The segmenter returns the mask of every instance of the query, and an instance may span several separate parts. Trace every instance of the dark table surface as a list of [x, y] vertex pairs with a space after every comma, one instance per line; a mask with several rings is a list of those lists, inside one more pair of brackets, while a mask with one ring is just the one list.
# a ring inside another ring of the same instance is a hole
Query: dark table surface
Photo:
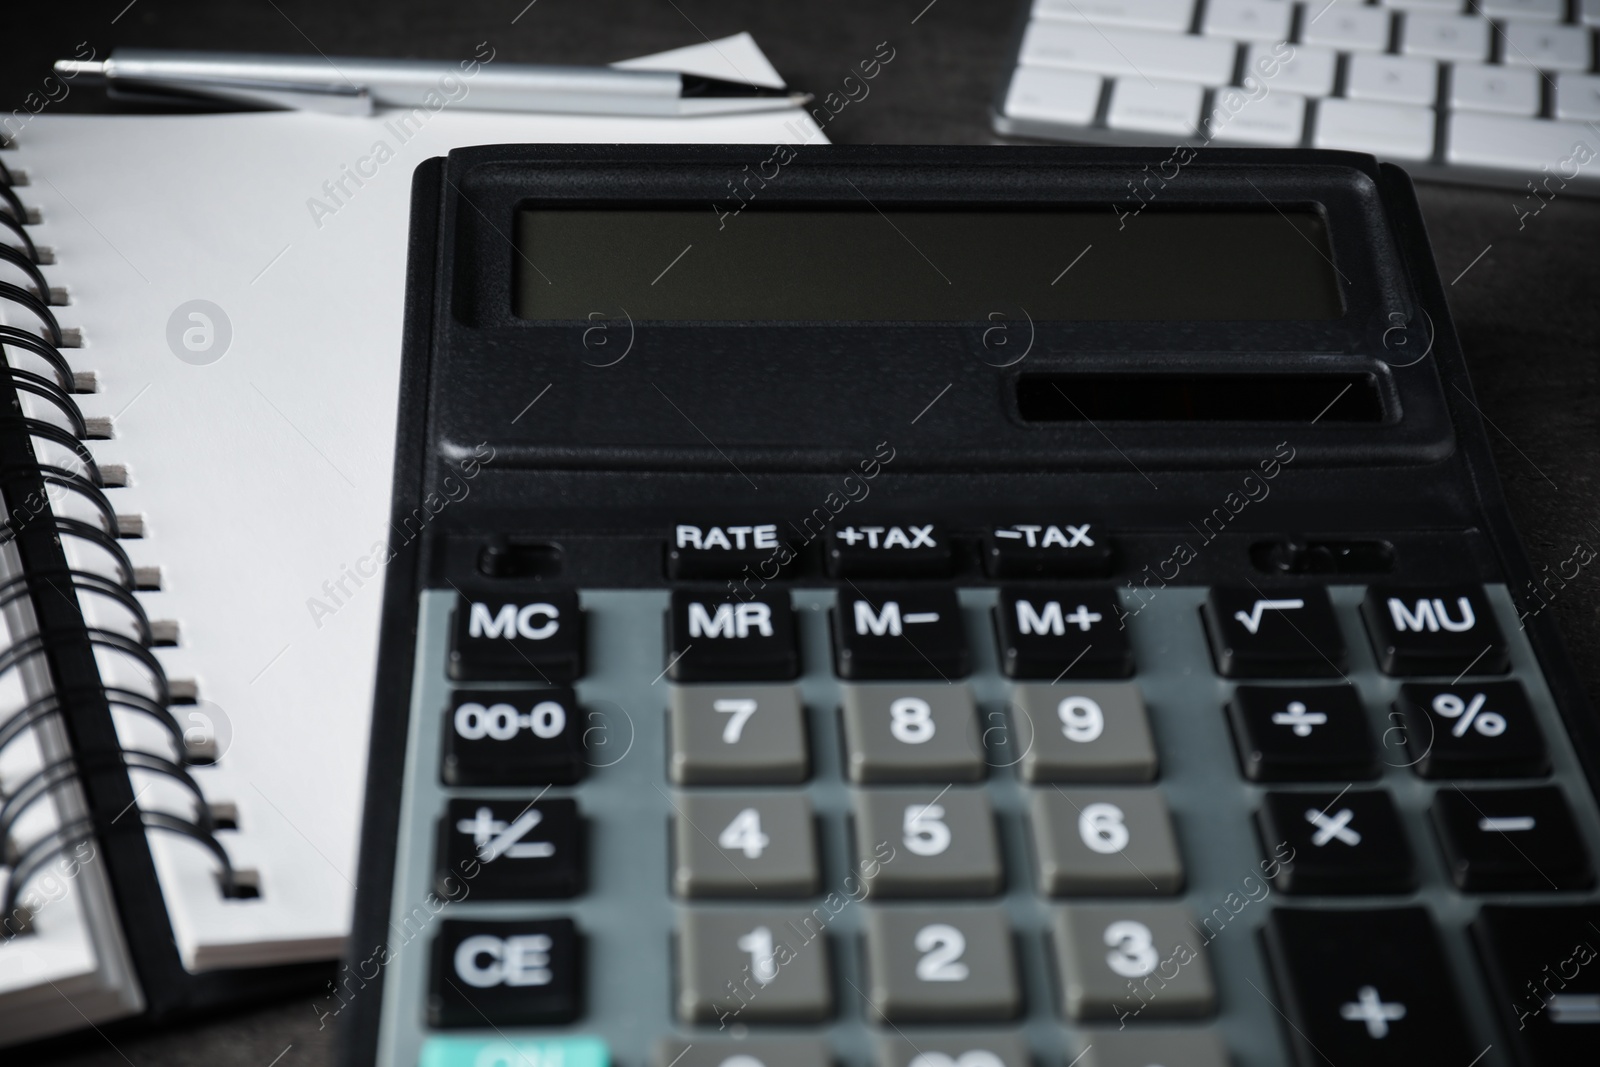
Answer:
[[[1016, 4], [1005, 0], [790, 0], [762, 5], [724, 0], [366, 0], [111, 0], [101, 3], [8, 5], [9, 32], [0, 37], [0, 107], [7, 113], [41, 84], [53, 59], [68, 56], [85, 40], [100, 54], [125, 46], [458, 58], [486, 39], [504, 60], [599, 64], [748, 30], [794, 87], [825, 93], [885, 40], [898, 52], [867, 97], [843, 110], [826, 131], [835, 143], [992, 143], [988, 106], [1005, 68]], [[1493, 439], [1502, 479], [1533, 565], [1554, 569], [1581, 544], [1600, 551], [1600, 199], [1558, 196], [1536, 215], [1518, 221], [1529, 205], [1518, 192], [1421, 184], [1419, 195], [1456, 326]], [[321, 1029], [308, 995], [162, 1033], [108, 1036], [92, 1031], [51, 1047], [40, 1061], [82, 1067], [222, 1067], [318, 1067], [332, 1062], [332, 1028]], [[1551, 602], [1590, 695], [1600, 698], [1600, 578], [1585, 570]], [[111, 111], [102, 93], [77, 88], [51, 111]]]

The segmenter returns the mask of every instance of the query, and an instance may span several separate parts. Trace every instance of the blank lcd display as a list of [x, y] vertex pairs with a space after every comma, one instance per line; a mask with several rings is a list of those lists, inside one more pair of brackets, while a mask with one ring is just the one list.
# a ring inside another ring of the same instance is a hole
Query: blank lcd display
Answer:
[[1323, 216], [1307, 209], [1217, 210], [1144, 210], [1136, 215], [1111, 209], [1009, 208], [910, 209], [862, 207], [752, 209], [726, 216], [706, 208], [539, 207], [520, 210], [516, 222], [514, 311], [527, 320], [576, 320], [624, 313], [633, 320], [776, 322], [978, 322], [1022, 312], [1034, 320], [1211, 321], [1325, 320], [1342, 315], [1341, 274], [1334, 266]]

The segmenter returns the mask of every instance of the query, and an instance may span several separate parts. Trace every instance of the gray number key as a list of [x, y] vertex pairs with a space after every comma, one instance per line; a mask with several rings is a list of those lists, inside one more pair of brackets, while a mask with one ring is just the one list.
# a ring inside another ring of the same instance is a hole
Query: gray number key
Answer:
[[869, 893], [876, 898], [901, 897], [991, 896], [1001, 891], [1003, 878], [993, 813], [986, 795], [981, 789], [937, 788], [930, 786], [917, 789], [873, 789], [856, 791], [854, 838], [862, 871], [885, 842], [894, 849], [892, 860], [880, 864], [877, 876], [869, 882]]
[[978, 781], [984, 777], [986, 766], [980, 741], [974, 700], [970, 688], [964, 684], [894, 684], [842, 685], [842, 710], [848, 753], [849, 778], [857, 783]]
[[918, 1031], [914, 1040], [900, 1033], [878, 1034], [876, 1042], [876, 1067], [1030, 1067], [1031, 1059], [1026, 1045], [1017, 1033], [976, 1031], [950, 1034], [926, 1034]]
[[1223, 1043], [1214, 1032], [1206, 1030], [1168, 1030], [1139, 1032], [1131, 1029], [1126, 1031], [1092, 1030], [1083, 1032], [1084, 1047], [1079, 1059], [1072, 1062], [1077, 1067], [1156, 1067], [1162, 1065], [1189, 1067], [1229, 1067], [1230, 1062]]
[[834, 1009], [825, 925], [815, 912], [799, 908], [728, 910], [687, 910], [680, 914], [677, 948], [677, 1016], [689, 1023], [822, 1022], [832, 1015]]
[[1015, 1018], [1022, 1006], [1011, 931], [1001, 908], [947, 908], [872, 908], [867, 913], [866, 938], [870, 1004], [876, 1016], [891, 1023], [914, 1021], [998, 1021]]
[[791, 784], [805, 781], [810, 771], [803, 708], [797, 687], [785, 685], [675, 685], [670, 687], [669, 728], [670, 741], [669, 776], [675, 784]]
[[1063, 1013], [1072, 1020], [1112, 1020], [1121, 1021], [1204, 1017], [1215, 1011], [1215, 992], [1207, 960], [1190, 911], [1181, 905], [1115, 904], [1066, 906], [1057, 909], [1052, 926], [1053, 949], [1061, 985]]
[[762, 1039], [756, 1040], [687, 1041], [677, 1038], [663, 1038], [656, 1043], [653, 1067], [829, 1067], [832, 1058], [822, 1040], [814, 1038]]
[[1181, 892], [1186, 878], [1166, 805], [1159, 790], [1147, 789], [1062, 790], [1059, 786], [1034, 789], [1030, 807], [1039, 892], [1049, 895], [1169, 895]]
[[819, 877], [814, 821], [810, 803], [803, 794], [772, 792], [680, 794], [673, 799], [673, 887], [679, 895], [687, 897], [799, 897], [817, 892]]
[[1024, 780], [1032, 782], [1143, 782], [1156, 778], [1158, 761], [1143, 700], [1137, 684], [1099, 684], [1074, 682], [1065, 684], [1014, 685], [1012, 691], [1013, 743], [1022, 750], [1021, 770]]

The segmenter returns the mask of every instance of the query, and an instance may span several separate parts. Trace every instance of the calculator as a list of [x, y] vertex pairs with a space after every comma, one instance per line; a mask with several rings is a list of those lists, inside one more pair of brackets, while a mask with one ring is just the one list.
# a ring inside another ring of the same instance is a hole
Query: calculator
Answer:
[[519, 146], [465, 148], [420, 166], [414, 181], [398, 452], [355, 931], [329, 999], [348, 1064], [447, 1067], [1237, 1067], [1418, 1064], [1495, 1067], [1591, 1064], [1600, 1045], [1597, 725], [1512, 527], [1408, 177], [1369, 156], [1331, 151], [1204, 150], [1150, 203], [1127, 191], [1165, 153], [1127, 148]]

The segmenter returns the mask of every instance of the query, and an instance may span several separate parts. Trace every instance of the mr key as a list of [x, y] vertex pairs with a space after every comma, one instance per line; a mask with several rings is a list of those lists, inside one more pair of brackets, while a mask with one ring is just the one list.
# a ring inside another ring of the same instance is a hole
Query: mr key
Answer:
[[[470, 494], [439, 514], [389, 576], [356, 943], [389, 944], [389, 963], [351, 1004], [350, 1063], [599, 1067], [1310, 1067], [1314, 1064], [1572, 1065], [1600, 1048], [1600, 814], [1594, 802], [1596, 723], [1547, 613], [1518, 611], [1532, 573], [1511, 530], [1412, 198], [1400, 175], [1356, 156], [1200, 154], [1171, 199], [1118, 229], [1107, 204], [1151, 154], [945, 149], [805, 150], [722, 232], [704, 206], [746, 162], [734, 149], [532, 147], [472, 149], [418, 172], [407, 381], [397, 508], [405, 515], [450, 472], [461, 441], [491, 440], [498, 458]], [[580, 358], [586, 315], [625, 306], [639, 332], [628, 359], [600, 370]], [[983, 344], [997, 307], [1033, 347], [1008, 366]], [[537, 418], [514, 418], [548, 384]]]

